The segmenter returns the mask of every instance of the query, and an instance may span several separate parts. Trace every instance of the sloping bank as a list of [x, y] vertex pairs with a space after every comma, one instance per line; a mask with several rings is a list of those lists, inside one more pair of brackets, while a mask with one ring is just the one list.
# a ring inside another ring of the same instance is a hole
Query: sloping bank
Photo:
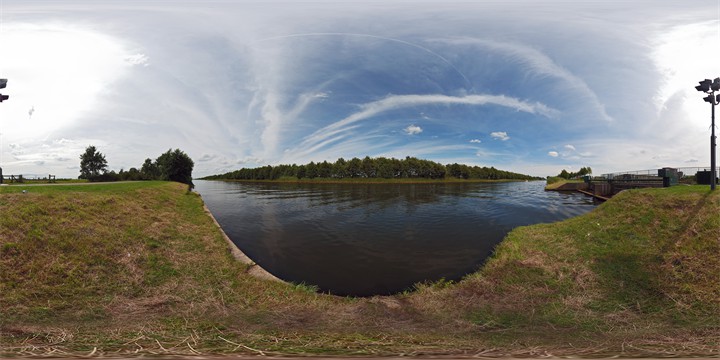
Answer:
[[222, 233], [203, 209], [202, 199], [178, 183], [147, 182], [111, 185], [37, 187], [24, 194], [16, 187], [2, 187], [0, 194], [0, 348], [4, 354], [38, 355], [193, 354], [197, 353], [394, 355], [400, 354], [569, 355], [709, 355], [718, 353], [720, 306], [720, 262], [718, 252], [720, 196], [695, 187], [632, 191], [620, 194], [591, 213], [559, 223], [518, 228], [510, 233], [484, 268], [455, 285], [442, 282], [419, 285], [417, 291], [389, 297], [347, 299], [315, 293], [311, 287], [259, 279], [248, 274], [248, 266], [233, 259]]
[[229, 251], [236, 260], [248, 266], [247, 272], [251, 275], [261, 279], [273, 281], [283, 281], [269, 272], [246, 255], [242, 250], [237, 247], [227, 235], [205, 204], [203, 204], [203, 208], [206, 214], [210, 217], [225, 241]]

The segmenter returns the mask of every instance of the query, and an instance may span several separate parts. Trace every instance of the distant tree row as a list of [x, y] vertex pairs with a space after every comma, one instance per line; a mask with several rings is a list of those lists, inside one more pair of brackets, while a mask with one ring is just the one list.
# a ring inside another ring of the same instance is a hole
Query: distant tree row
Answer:
[[516, 179], [521, 180], [540, 179], [531, 176], [490, 168], [457, 164], [445, 165], [431, 161], [408, 157], [400, 159], [380, 157], [376, 158], [365, 157], [364, 159], [354, 158], [347, 160], [340, 158], [335, 163], [321, 162], [313, 162], [303, 165], [288, 165], [266, 166], [255, 168], [244, 168], [223, 174], [208, 176], [203, 179], [266, 180], [276, 180], [284, 177], [302, 179], [327, 178], [335, 179], [354, 178], [380, 178], [391, 179], [414, 178], [439, 179], [450, 177], [465, 179]]
[[98, 151], [95, 146], [88, 146], [85, 152], [80, 157], [81, 161], [80, 166], [80, 179], [86, 179], [92, 182], [113, 181], [156, 180], [176, 181], [193, 186], [192, 179], [192, 171], [195, 164], [188, 155], [179, 149], [174, 150], [170, 149], [166, 152], [162, 154], [154, 161], [147, 158], [139, 171], [135, 166], [126, 171], [122, 169], [117, 173], [113, 170], [107, 172], [107, 162], [104, 155]]
[[566, 179], [574, 179], [582, 177], [589, 174], [592, 174], [592, 169], [589, 167], [583, 167], [577, 172], [569, 172], [564, 169], [562, 170], [558, 176], [559, 177]]

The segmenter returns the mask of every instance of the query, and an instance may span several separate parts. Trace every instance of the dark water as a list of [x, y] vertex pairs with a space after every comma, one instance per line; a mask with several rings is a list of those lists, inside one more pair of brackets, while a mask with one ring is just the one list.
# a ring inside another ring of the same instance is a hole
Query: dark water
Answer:
[[544, 182], [435, 184], [255, 184], [212, 181], [196, 181], [196, 188], [226, 233], [238, 247], [263, 268], [285, 280], [319, 286], [321, 291], [342, 295], [362, 296], [393, 293], [412, 287], [414, 283], [441, 279], [454, 280], [478, 269], [508, 232], [517, 226], [561, 220], [588, 212], [595, 207], [592, 199], [581, 194], [544, 191]]

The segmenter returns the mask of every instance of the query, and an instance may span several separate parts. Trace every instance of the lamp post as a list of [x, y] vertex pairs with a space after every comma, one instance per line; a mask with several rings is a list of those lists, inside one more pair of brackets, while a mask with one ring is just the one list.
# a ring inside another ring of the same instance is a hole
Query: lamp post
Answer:
[[715, 92], [720, 90], [720, 78], [716, 78], [712, 81], [707, 79], [700, 81], [698, 86], [694, 87], [699, 91], [709, 95], [703, 98], [703, 101], [711, 103], [711, 136], [710, 140], [711, 152], [711, 190], [715, 190], [716, 184], [716, 159], [715, 155], [716, 153], [715, 149], [716, 145], [715, 126], [715, 106], [720, 104], [720, 93], [716, 97]]
[[[0, 89], [5, 88], [7, 84], [7, 79], [0, 79]], [[0, 94], [0, 102], [4, 101], [9, 99], [9, 95], [4, 95]], [[3, 182], [2, 169], [0, 166], [0, 184], [4, 183]], [[1, 151], [2, 151], [1, 147], [0, 150]]]

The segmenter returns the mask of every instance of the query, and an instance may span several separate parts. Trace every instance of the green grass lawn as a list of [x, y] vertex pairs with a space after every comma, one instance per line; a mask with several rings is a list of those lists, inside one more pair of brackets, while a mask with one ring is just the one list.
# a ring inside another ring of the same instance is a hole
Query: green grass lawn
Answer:
[[162, 354], [196, 354], [201, 353], [385, 355], [414, 354], [472, 354], [525, 356], [556, 355], [716, 355], [720, 349], [720, 225], [720, 195], [697, 186], [624, 191], [591, 213], [562, 222], [517, 228], [511, 232], [482, 269], [457, 283], [440, 282], [418, 285], [416, 291], [386, 297], [346, 298], [314, 293], [312, 287], [261, 280], [246, 274], [247, 267], [233, 259], [218, 229], [202, 209], [202, 199], [180, 183], [138, 182], [132, 183], [26, 187], [0, 186], [0, 353], [5, 355]]

